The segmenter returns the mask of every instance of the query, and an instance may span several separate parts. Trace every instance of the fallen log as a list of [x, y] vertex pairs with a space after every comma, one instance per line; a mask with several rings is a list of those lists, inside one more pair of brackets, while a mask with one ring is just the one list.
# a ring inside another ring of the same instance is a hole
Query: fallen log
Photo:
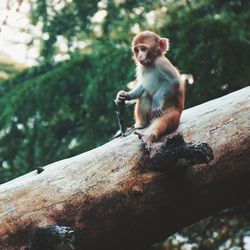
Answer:
[[124, 137], [117, 138], [106, 144], [88, 152], [49, 165], [15, 179], [0, 186], [0, 249], [8, 250], [17, 249], [82, 249], [86, 250], [113, 249], [125, 250], [130, 249], [146, 249], [149, 245], [170, 235], [180, 229], [233, 204], [250, 197], [250, 86], [241, 90], [184, 111], [179, 129], [173, 134], [165, 137], [148, 150], [143, 147], [142, 143], [135, 134]]

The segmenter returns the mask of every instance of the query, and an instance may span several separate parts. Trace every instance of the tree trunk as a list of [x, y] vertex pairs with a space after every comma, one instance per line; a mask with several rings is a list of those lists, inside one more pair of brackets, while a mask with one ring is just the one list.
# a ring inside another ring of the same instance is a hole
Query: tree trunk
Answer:
[[[239, 91], [184, 111], [181, 120], [180, 126], [174, 134], [164, 137], [161, 142], [155, 143], [150, 150], [145, 149], [141, 142], [135, 134], [115, 139], [104, 145], [88, 152], [51, 164], [6, 183], [0, 186], [0, 249], [78, 249], [90, 250], [105, 249], [117, 249], [121, 250], [145, 248], [157, 241], [165, 238], [180, 229], [250, 196], [250, 86]], [[57, 238], [60, 244], [66, 243], [64, 248], [59, 248], [56, 244]], [[43, 244], [53, 244], [44, 248]]]

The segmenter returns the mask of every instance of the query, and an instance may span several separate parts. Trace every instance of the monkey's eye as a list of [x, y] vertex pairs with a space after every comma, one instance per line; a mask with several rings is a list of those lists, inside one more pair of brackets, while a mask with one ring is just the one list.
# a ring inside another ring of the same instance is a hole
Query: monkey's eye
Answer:
[[142, 52], [145, 52], [147, 49], [147, 47], [143, 46], [140, 48]]
[[134, 53], [138, 54], [137, 53], [139, 52], [138, 48], [134, 48]]

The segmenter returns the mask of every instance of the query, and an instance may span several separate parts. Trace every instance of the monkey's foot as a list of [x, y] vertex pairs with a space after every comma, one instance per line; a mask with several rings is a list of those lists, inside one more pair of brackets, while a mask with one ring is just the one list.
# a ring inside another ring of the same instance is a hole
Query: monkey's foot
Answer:
[[136, 123], [135, 125], [134, 123], [134, 128], [137, 129], [142, 129], [146, 127], [146, 125], [144, 125]]

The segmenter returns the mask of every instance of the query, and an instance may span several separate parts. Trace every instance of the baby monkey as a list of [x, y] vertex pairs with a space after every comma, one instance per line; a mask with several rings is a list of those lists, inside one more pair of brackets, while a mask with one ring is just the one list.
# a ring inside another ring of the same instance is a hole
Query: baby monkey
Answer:
[[165, 133], [170, 133], [177, 129], [180, 119], [181, 114], [184, 108], [185, 86], [178, 69], [165, 57], [165, 53], [169, 50], [169, 42], [167, 38], [162, 38], [154, 32], [144, 31], [135, 36], [132, 42], [132, 49], [136, 66], [136, 86], [132, 91], [128, 92], [122, 91], [118, 92], [115, 102], [117, 103], [129, 100], [137, 99], [134, 113], [135, 119], [135, 123], [134, 127], [137, 129], [149, 126], [144, 134], [140, 134], [143, 141], [148, 145], [157, 140]]

